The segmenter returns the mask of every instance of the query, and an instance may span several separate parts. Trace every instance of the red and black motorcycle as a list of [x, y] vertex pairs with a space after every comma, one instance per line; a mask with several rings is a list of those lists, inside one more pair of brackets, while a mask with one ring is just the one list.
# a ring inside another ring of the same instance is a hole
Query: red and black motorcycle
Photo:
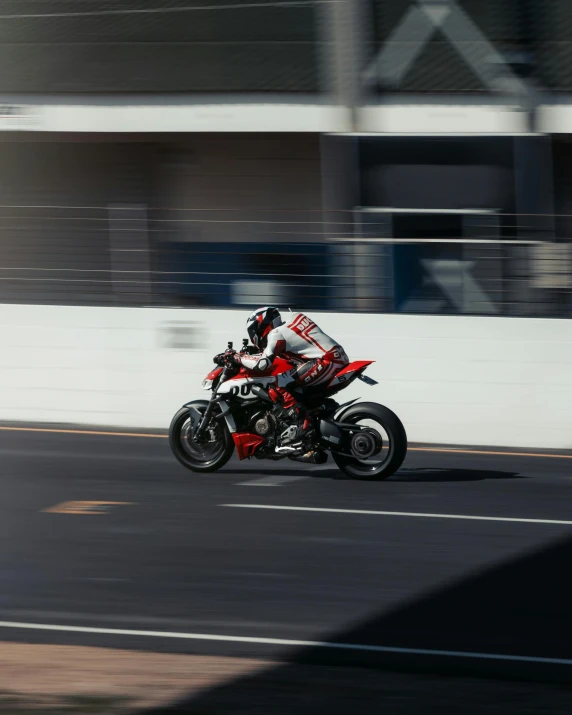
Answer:
[[[251, 458], [275, 460], [287, 457], [296, 460], [322, 463], [330, 452], [337, 466], [350, 477], [365, 479], [384, 479], [395, 473], [404, 461], [407, 449], [407, 436], [401, 421], [391, 410], [377, 403], [352, 401], [339, 405], [332, 397], [357, 379], [369, 385], [378, 384], [363, 373], [373, 361], [354, 361], [339, 371], [325, 387], [305, 389], [300, 392], [291, 384], [287, 387], [308, 409], [313, 425], [300, 442], [281, 444], [286, 435], [291, 435], [292, 425], [285, 421], [285, 411], [268, 396], [268, 388], [275, 383], [276, 376], [292, 369], [294, 365], [278, 356], [266, 372], [253, 372], [233, 362], [232, 342], [224, 356], [216, 358], [217, 367], [208, 374], [202, 385], [203, 389], [212, 391], [210, 400], [195, 400], [184, 405], [174, 416], [169, 431], [170, 445], [175, 456], [185, 467], [196, 472], [212, 472], [224, 467], [235, 449], [239, 459]], [[245, 339], [242, 352], [254, 352]]]

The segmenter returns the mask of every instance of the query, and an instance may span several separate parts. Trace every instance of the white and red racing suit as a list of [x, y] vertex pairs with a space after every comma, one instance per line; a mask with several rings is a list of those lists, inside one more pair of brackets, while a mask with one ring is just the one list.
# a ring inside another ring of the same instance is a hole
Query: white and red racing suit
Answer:
[[[236, 355], [237, 361], [249, 370], [264, 372], [269, 369], [274, 359], [278, 355], [293, 362], [296, 367], [278, 376], [276, 382], [276, 391], [282, 398], [284, 407], [288, 409], [297, 403], [289, 391], [283, 388], [287, 385], [293, 383], [303, 387], [313, 387], [327, 384], [349, 361], [344, 349], [335, 341], [321, 330], [312, 320], [302, 313], [293, 315], [291, 320], [270, 331], [267, 336], [267, 345], [263, 352], [257, 355]], [[274, 400], [273, 390], [268, 392]]]

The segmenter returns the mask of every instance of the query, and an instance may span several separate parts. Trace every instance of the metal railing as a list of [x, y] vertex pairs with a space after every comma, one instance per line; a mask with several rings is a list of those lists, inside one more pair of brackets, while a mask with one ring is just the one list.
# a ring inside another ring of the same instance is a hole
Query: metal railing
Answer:
[[[334, 224], [323, 220], [321, 211], [260, 212], [154, 209], [134, 205], [102, 207], [0, 206], [0, 302], [65, 305], [226, 307], [247, 308], [267, 303], [312, 310], [505, 316], [572, 317], [572, 242], [533, 238], [547, 233], [539, 217], [497, 215], [477, 233], [475, 220], [465, 222], [469, 235], [397, 237], [363, 230], [353, 212], [340, 212]], [[514, 237], [515, 227], [528, 238]]]

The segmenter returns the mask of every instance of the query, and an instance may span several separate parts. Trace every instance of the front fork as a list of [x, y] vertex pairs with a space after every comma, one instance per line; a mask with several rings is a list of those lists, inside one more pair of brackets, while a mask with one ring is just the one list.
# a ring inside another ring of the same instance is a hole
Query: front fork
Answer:
[[206, 409], [202, 415], [193, 434], [193, 438], [199, 441], [202, 439], [211, 420], [212, 416], [217, 400], [217, 396], [214, 390]]
[[[203, 437], [212, 417], [214, 409], [217, 403], [222, 403], [226, 409], [222, 408], [228, 426], [231, 433], [236, 431], [236, 427], [234, 421], [230, 415], [226, 416], [229, 412], [228, 407], [217, 394], [214, 389], [205, 411], [198, 421], [198, 424], [193, 434], [193, 438], [199, 440]], [[224, 369], [220, 379], [219, 385], [223, 383], [229, 377], [233, 374], [233, 367], [227, 365]]]

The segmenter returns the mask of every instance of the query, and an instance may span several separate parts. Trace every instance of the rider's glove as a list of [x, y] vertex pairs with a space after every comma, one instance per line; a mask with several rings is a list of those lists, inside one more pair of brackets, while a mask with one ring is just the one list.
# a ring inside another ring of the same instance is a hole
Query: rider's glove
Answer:
[[218, 365], [222, 367], [228, 364], [240, 364], [240, 360], [236, 356], [235, 350], [228, 350], [223, 353], [218, 354], [213, 358], [213, 362]]

